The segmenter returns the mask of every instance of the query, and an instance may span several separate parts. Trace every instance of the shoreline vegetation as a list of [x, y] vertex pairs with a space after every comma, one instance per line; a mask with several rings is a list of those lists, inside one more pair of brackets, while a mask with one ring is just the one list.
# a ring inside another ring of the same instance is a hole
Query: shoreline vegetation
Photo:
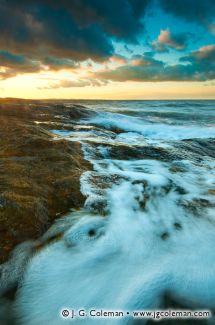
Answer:
[[13, 248], [18, 244], [27, 240], [38, 238], [48, 229], [55, 219], [65, 214], [72, 208], [77, 209], [81, 208], [84, 202], [84, 198], [80, 191], [80, 176], [86, 170], [91, 169], [90, 163], [85, 160], [79, 142], [71, 142], [63, 139], [55, 140], [53, 134], [49, 131], [54, 128], [55, 123], [61, 123], [69, 118], [75, 119], [79, 117], [79, 112], [81, 108], [77, 105], [68, 108], [55, 102], [22, 100], [18, 99], [0, 99], [0, 216], [0, 263], [5, 262]]

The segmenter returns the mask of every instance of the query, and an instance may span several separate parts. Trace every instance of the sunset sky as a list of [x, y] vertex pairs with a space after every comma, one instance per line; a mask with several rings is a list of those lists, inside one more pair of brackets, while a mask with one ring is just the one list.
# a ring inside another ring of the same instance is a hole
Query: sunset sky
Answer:
[[215, 0], [77, 0], [0, 0], [0, 97], [45, 98], [98, 99], [155, 99], [206, 98], [211, 99], [215, 98]]

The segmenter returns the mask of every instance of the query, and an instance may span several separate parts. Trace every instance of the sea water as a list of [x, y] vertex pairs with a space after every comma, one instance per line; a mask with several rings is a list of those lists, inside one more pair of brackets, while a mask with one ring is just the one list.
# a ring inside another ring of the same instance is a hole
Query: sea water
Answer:
[[[64, 320], [60, 315], [62, 309], [77, 310], [83, 309], [87, 311], [94, 309], [129, 311], [162, 308], [166, 294], [179, 303], [190, 308], [215, 309], [215, 169], [215, 101], [86, 101], [81, 103], [92, 114], [75, 122], [70, 121], [68, 130], [52, 130], [56, 140], [63, 138], [72, 141], [81, 141], [84, 157], [92, 163], [93, 169], [84, 173], [81, 178], [81, 191], [87, 197], [82, 211], [72, 213], [52, 228], [51, 232], [63, 228], [64, 234], [62, 239], [45, 248], [31, 260], [17, 297], [16, 313], [21, 324], [60, 324], [65, 322], [111, 324], [125, 324], [133, 319], [127, 315], [122, 319], [97, 319], [88, 317]], [[74, 102], [64, 104], [72, 107]]]

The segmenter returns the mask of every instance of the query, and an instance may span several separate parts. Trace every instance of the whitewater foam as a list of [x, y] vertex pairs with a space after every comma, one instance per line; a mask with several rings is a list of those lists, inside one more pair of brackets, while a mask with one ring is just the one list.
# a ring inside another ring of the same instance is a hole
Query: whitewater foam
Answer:
[[[60, 221], [58, 227], [62, 224], [63, 235], [62, 239], [48, 246], [37, 254], [29, 265], [22, 285], [18, 292], [16, 306], [16, 315], [22, 325], [53, 324], [60, 324], [64, 322], [59, 313], [63, 308], [76, 309], [94, 309], [122, 310], [155, 309], [163, 306], [163, 298], [167, 293], [178, 302], [193, 308], [206, 308], [215, 309], [215, 222], [214, 209], [215, 203], [214, 158], [208, 156], [201, 160], [201, 151], [198, 159], [165, 159], [143, 159], [120, 157], [112, 159], [109, 152], [112, 147], [120, 151], [122, 145], [128, 149], [133, 146], [145, 147], [149, 145], [153, 151], [153, 140], [167, 151], [175, 147], [175, 143], [183, 139], [197, 137], [207, 138], [215, 135], [215, 131], [207, 124], [184, 125], [155, 123], [150, 123], [143, 118], [133, 117], [123, 114], [113, 113], [113, 108], [108, 111], [101, 111], [96, 115], [81, 120], [72, 131], [55, 131], [56, 137], [63, 137], [72, 141], [81, 141], [85, 158], [93, 164], [93, 171], [86, 171], [81, 178], [81, 191], [87, 197], [83, 211], [73, 213]], [[99, 319], [98, 324], [125, 324], [131, 320], [126, 316], [123, 320]], [[95, 319], [74, 319], [77, 324], [82, 323], [91, 324]]]

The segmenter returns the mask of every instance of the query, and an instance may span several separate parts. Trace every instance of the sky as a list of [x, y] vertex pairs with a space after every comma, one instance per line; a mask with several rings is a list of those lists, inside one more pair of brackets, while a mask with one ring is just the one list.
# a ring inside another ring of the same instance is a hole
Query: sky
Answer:
[[215, 0], [209, 0], [59, 0], [0, 0], [0, 97], [42, 98], [91, 99], [215, 99]]

